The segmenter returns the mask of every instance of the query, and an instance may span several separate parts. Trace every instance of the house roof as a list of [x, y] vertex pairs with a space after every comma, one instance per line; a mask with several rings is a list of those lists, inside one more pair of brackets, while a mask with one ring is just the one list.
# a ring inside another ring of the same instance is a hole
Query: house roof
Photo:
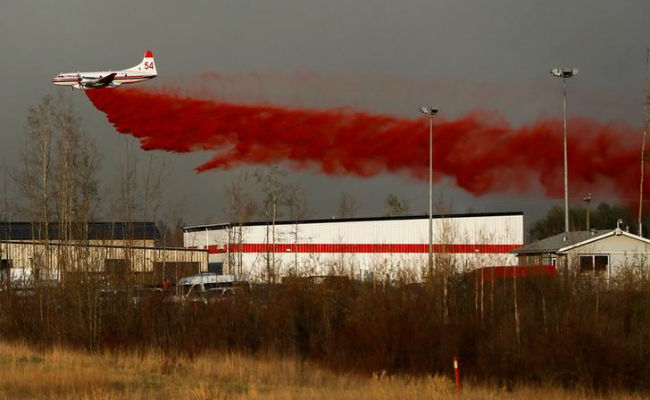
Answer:
[[[75, 240], [157, 240], [161, 237], [156, 226], [153, 222], [90, 222], [86, 224], [80, 223], [73, 223], [69, 231], [69, 239]], [[0, 240], [42, 240], [46, 239], [45, 223], [19, 222], [4, 222], [0, 224]], [[48, 224], [48, 231], [47, 238], [51, 240], [60, 240], [61, 238], [63, 225], [54, 222]]]
[[603, 234], [599, 236], [590, 238], [582, 242], [572, 244], [568, 244], [562, 248], [559, 249], [558, 252], [565, 252], [576, 247], [582, 246], [587, 244], [610, 236], [617, 235], [624, 236], [640, 241], [650, 244], [650, 240], [637, 235], [635, 235], [617, 228]]
[[518, 254], [555, 253], [564, 248], [576, 245], [591, 239], [597, 238], [614, 231], [608, 230], [595, 230], [593, 231], [577, 231], [565, 233], [561, 233], [529, 244], [511, 251], [511, 253]]

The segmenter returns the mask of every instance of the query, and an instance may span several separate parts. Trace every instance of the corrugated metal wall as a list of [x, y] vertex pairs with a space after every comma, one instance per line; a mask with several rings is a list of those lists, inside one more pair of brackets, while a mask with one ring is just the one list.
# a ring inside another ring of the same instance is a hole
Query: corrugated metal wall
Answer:
[[[155, 281], [154, 266], [166, 263], [181, 265], [190, 263], [197, 266], [197, 271], [207, 271], [207, 265], [208, 259], [206, 251], [178, 248], [133, 247], [68, 244], [53, 242], [47, 245], [42, 242], [18, 242], [2, 241], [0, 245], [0, 257], [6, 269], [23, 270], [22, 275], [31, 275], [31, 270], [35, 269], [52, 271], [53, 276], [58, 276], [63, 272], [105, 272], [106, 260], [127, 260], [128, 272], [144, 275], [150, 280]], [[8, 275], [9, 271], [3, 271], [4, 275]]]
[[[210, 263], [223, 262], [223, 273], [241, 274], [254, 280], [264, 280], [273, 274], [276, 278], [290, 273], [302, 275], [343, 274], [355, 277], [393, 278], [405, 274], [414, 279], [421, 279], [428, 264], [428, 218], [424, 217], [415, 219], [385, 219], [354, 221], [324, 221], [270, 226], [257, 224], [238, 226], [221, 225], [186, 228], [184, 235], [185, 247], [210, 248]], [[523, 215], [519, 214], [505, 215], [486, 215], [434, 218], [434, 246], [436, 264], [445, 263], [459, 270], [468, 270], [478, 266], [497, 265], [516, 265], [516, 258], [508, 252], [523, 244]]]

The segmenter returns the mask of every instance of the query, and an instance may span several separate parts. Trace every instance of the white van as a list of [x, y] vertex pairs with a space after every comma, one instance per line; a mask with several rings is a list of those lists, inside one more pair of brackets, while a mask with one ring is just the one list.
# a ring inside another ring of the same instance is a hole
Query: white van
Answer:
[[182, 278], [177, 282], [176, 289], [176, 294], [177, 300], [186, 301], [193, 301], [206, 298], [206, 294], [213, 292], [218, 288], [238, 287], [240, 288], [249, 289], [250, 285], [247, 281], [241, 280], [234, 275], [222, 275], [214, 273], [204, 273]]

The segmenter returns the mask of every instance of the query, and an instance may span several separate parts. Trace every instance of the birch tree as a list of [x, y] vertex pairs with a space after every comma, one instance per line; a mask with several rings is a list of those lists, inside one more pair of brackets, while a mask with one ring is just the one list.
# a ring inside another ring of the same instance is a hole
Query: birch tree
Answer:
[[246, 170], [233, 176], [227, 185], [223, 194], [225, 198], [226, 209], [224, 210], [229, 222], [235, 225], [235, 229], [231, 230], [229, 242], [235, 242], [235, 252], [229, 252], [228, 257], [228, 265], [231, 270], [231, 273], [242, 274], [243, 254], [241, 250], [244, 241], [243, 232], [243, 224], [252, 220], [256, 214], [258, 206], [251, 192], [251, 176]]
[[287, 188], [284, 180], [287, 174], [284, 170], [277, 166], [273, 166], [263, 170], [259, 170], [255, 173], [255, 177], [262, 193], [263, 197], [263, 207], [262, 212], [264, 217], [267, 222], [266, 237], [266, 261], [265, 259], [267, 280], [270, 282], [275, 282], [277, 275], [274, 249], [276, 240], [275, 233], [275, 224], [278, 217], [279, 208], [286, 200], [286, 196]]

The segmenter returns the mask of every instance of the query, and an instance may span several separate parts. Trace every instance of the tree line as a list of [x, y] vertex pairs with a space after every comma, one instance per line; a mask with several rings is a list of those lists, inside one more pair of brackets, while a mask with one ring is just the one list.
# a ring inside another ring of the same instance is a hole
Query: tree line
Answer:
[[[635, 222], [635, 217], [629, 207], [624, 205], [601, 202], [595, 208], [591, 209], [586, 206], [571, 206], [569, 209], [569, 225], [571, 231], [590, 230], [594, 229], [597, 230], [606, 229], [611, 230], [617, 227], [618, 220], [622, 221], [621, 228], [626, 229], [633, 233], [638, 234], [638, 227]], [[529, 240], [532, 241], [538, 240], [564, 232], [565, 227], [564, 222], [565, 215], [563, 207], [557, 206], [553, 206], [544, 217], [534, 223], [528, 231]]]

